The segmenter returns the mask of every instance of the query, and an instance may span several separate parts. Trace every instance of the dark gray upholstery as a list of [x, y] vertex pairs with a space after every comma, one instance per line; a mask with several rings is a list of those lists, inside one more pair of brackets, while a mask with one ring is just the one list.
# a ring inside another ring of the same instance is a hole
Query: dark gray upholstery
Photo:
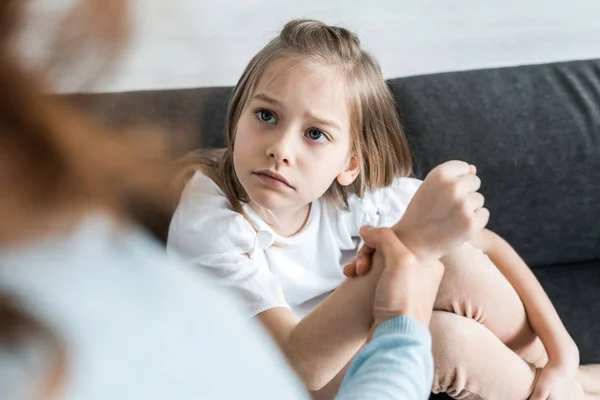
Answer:
[[493, 213], [489, 227], [505, 237], [530, 264], [538, 266], [600, 259], [600, 60], [452, 73], [392, 80], [390, 84], [398, 103], [416, 160], [416, 172], [421, 175], [442, 162], [456, 157], [476, 164], [483, 182], [483, 192]]
[[[416, 173], [422, 178], [433, 166], [450, 159], [463, 159], [476, 164], [484, 183], [482, 189], [492, 216], [489, 226], [509, 241], [531, 266], [552, 299], [580, 349], [582, 363], [600, 362], [600, 202], [600, 59], [564, 63], [439, 74], [397, 79], [389, 82], [399, 108], [415, 157]], [[116, 125], [144, 122], [164, 124], [174, 139], [174, 157], [200, 145], [215, 147], [224, 145], [225, 108], [232, 88], [193, 89], [72, 96], [77, 104], [84, 104]], [[148, 218], [147, 224], [160, 238], [165, 239], [168, 216]]]

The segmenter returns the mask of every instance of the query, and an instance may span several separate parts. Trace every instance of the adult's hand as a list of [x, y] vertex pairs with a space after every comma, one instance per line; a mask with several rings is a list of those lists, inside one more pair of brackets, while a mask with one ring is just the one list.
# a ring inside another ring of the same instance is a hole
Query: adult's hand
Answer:
[[366, 245], [374, 249], [373, 262], [374, 267], [380, 262], [382, 266], [382, 272], [376, 287], [374, 302], [374, 327], [389, 319], [399, 316], [407, 316], [412, 317], [428, 327], [430, 321], [434, 303], [444, 270], [443, 265], [439, 261], [431, 262], [426, 266], [422, 265], [390, 228], [375, 228], [366, 226], [361, 229], [361, 235]]

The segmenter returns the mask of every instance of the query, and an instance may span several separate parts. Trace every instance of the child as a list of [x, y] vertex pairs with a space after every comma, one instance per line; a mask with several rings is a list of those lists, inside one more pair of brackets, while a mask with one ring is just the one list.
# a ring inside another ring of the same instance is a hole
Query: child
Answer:
[[[593, 370], [578, 370], [578, 351], [539, 284], [510, 246], [490, 231], [480, 231], [487, 221], [478, 179], [467, 163], [451, 162], [434, 169], [422, 183], [409, 177], [412, 163], [409, 148], [397, 117], [394, 101], [375, 61], [360, 48], [358, 38], [347, 30], [313, 21], [298, 20], [287, 23], [282, 32], [253, 58], [237, 85], [228, 109], [226, 150], [198, 153], [196, 169], [183, 194], [170, 226], [168, 250], [213, 273], [223, 284], [235, 291], [246, 304], [249, 317], [257, 316], [276, 340], [292, 365], [317, 397], [331, 397], [344, 375], [344, 367], [366, 340], [372, 319], [372, 295], [378, 271], [346, 281], [342, 266], [356, 256], [359, 245], [359, 229], [362, 225], [391, 226], [422, 262], [434, 262], [441, 257], [446, 269], [431, 324], [436, 371], [433, 390], [463, 399], [527, 399], [533, 392], [554, 399], [583, 399], [584, 393], [599, 390]], [[478, 231], [472, 246], [463, 243]], [[498, 265], [497, 269], [482, 250]]]

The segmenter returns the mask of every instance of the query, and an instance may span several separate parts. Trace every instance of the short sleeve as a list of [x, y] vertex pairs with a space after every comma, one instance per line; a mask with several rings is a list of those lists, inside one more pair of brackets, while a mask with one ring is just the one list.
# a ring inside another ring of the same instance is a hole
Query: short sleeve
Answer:
[[366, 225], [370, 225], [378, 227], [391, 227], [402, 218], [411, 200], [422, 183], [419, 179], [403, 177], [395, 179], [391, 186], [366, 192], [362, 198], [354, 196], [349, 199], [349, 212], [344, 214], [345, 224], [353, 236], [358, 236], [358, 232], [361, 226]]
[[266, 261], [263, 250], [272, 244], [274, 239], [270, 233], [261, 231], [257, 232], [241, 214], [233, 210], [229, 201], [217, 185], [210, 179], [198, 171], [191, 179], [183, 193], [170, 225], [167, 243], [167, 252], [169, 256], [179, 258], [211, 274], [219, 283], [233, 291], [243, 302], [250, 317], [274, 307], [289, 307], [284, 297], [282, 288], [277, 278], [270, 270]]

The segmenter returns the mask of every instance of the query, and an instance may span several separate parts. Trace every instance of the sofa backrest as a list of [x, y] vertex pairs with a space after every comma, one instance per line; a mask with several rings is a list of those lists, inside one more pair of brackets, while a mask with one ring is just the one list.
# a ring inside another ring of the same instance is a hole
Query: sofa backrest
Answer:
[[438, 163], [455, 158], [466, 160], [476, 165], [483, 182], [482, 190], [492, 215], [489, 228], [500, 234], [532, 265], [546, 265], [600, 259], [600, 60], [585, 61], [448, 73], [391, 80], [391, 86], [416, 159], [416, 174], [423, 176]]
[[[422, 178], [436, 165], [450, 159], [462, 159], [476, 165], [483, 182], [482, 191], [492, 215], [489, 227], [504, 237], [532, 267], [600, 259], [600, 59], [562, 63], [437, 74], [395, 79], [389, 81], [415, 157], [416, 175]], [[168, 129], [174, 144], [173, 156], [178, 156], [200, 146], [223, 147], [226, 106], [232, 88], [199, 88], [118, 93], [70, 95], [76, 103], [87, 107], [113, 125], [149, 123], [162, 125]], [[165, 239], [168, 218], [148, 223], [159, 237]]]

